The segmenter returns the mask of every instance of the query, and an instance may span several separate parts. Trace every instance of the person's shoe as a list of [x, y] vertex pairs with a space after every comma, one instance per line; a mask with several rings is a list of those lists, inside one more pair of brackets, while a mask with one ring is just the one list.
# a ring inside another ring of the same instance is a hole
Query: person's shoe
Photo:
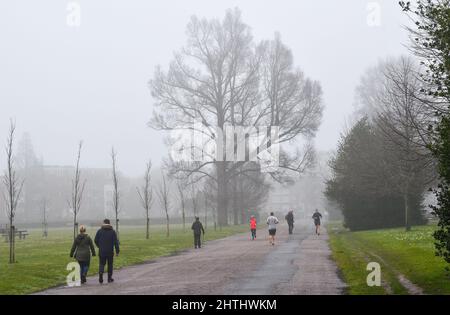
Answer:
[[86, 276], [81, 276], [81, 282], [82, 284], [86, 283]]
[[108, 283], [110, 283], [114, 282], [114, 279], [110, 277], [109, 279], [108, 277]]
[[103, 282], [103, 274], [100, 273], [99, 276], [99, 283], [102, 284]]

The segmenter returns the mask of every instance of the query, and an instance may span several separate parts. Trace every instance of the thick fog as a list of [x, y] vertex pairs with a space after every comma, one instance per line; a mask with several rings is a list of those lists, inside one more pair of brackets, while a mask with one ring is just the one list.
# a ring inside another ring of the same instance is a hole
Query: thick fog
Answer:
[[[134, 178], [142, 176], [147, 161], [151, 158], [155, 171], [167, 153], [167, 147], [163, 143], [164, 134], [146, 126], [152, 114], [152, 99], [148, 83], [153, 77], [157, 64], [166, 70], [174, 52], [186, 44], [186, 25], [192, 15], [207, 19], [223, 17], [227, 9], [237, 7], [241, 10], [243, 21], [250, 26], [256, 41], [273, 38], [275, 31], [279, 33], [284, 44], [292, 50], [295, 65], [300, 67], [309, 78], [319, 81], [322, 87], [324, 111], [321, 125], [314, 144], [322, 159], [321, 166], [326, 169], [326, 162], [349, 118], [354, 111], [354, 91], [364, 71], [380, 59], [405, 53], [408, 39], [404, 24], [408, 22], [395, 1], [363, 1], [341, 2], [330, 0], [311, 1], [287, 0], [268, 1], [254, 0], [231, 1], [185, 0], [151, 1], [141, 0], [131, 1], [106, 0], [86, 1], [19, 1], [0, 2], [0, 139], [3, 144], [6, 139], [10, 118], [17, 122], [16, 143], [31, 142], [35, 154], [47, 168], [46, 172], [64, 172], [64, 184], [53, 183], [48, 188], [47, 195], [56, 194], [52, 187], [70, 191], [71, 168], [62, 170], [61, 166], [74, 166], [78, 142], [84, 140], [80, 167], [104, 170], [111, 167], [110, 149], [113, 145], [117, 153], [117, 167], [124, 180], [123, 196], [128, 208], [135, 212], [124, 212], [124, 217], [135, 217], [141, 215], [135, 189], [139, 183]], [[298, 201], [311, 212], [315, 205], [323, 206], [322, 192], [326, 170], [315, 170], [315, 199]], [[5, 168], [5, 154], [3, 148], [0, 152], [1, 169]], [[109, 174], [98, 173], [95, 178], [107, 182]], [[67, 209], [60, 213], [63, 220], [70, 217]], [[304, 180], [296, 186], [301, 190], [309, 184]], [[106, 196], [106, 190], [88, 193]], [[60, 205], [68, 197], [58, 194]], [[158, 209], [152, 216], [163, 215]], [[94, 217], [98, 219], [104, 214], [100, 212]]]
[[[379, 59], [389, 55], [397, 55], [406, 51], [407, 35], [402, 26], [407, 21], [395, 1], [358, 1], [346, 2], [329, 0], [313, 1], [264, 1], [256, 0], [234, 1], [144, 1], [72, 1], [81, 5], [80, 27], [67, 25], [69, 1], [46, 0], [38, 1], [17, 0], [0, 2], [0, 133], [5, 139], [10, 117], [16, 119], [18, 136], [27, 131], [31, 136], [36, 152], [49, 165], [73, 165], [78, 140], [83, 139], [85, 147], [82, 160], [84, 167], [109, 167], [109, 148], [114, 144], [118, 153], [118, 164], [123, 173], [137, 175], [143, 172], [145, 162], [150, 156], [156, 166], [166, 153], [161, 134], [145, 126], [152, 112], [152, 101], [147, 84], [157, 65], [167, 66], [175, 50], [179, 49], [186, 41], [185, 27], [191, 15], [210, 18], [222, 16], [227, 8], [240, 7], [244, 21], [252, 27], [253, 35], [258, 39], [273, 37], [274, 32], [279, 31], [284, 42], [293, 50], [295, 62], [308, 76], [321, 82], [324, 92], [325, 111], [320, 131], [315, 142], [319, 150], [334, 149], [346, 118], [353, 110], [353, 92], [363, 71]], [[380, 6], [379, 26], [367, 22], [374, 10], [374, 3]], [[4, 153], [1, 149], [0, 161], [4, 161]]]

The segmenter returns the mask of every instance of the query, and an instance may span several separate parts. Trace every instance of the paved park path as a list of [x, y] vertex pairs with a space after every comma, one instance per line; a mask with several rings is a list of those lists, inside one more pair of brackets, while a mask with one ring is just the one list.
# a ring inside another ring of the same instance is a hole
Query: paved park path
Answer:
[[[114, 274], [115, 283], [99, 285], [97, 277], [89, 277], [86, 285], [74, 288], [60, 287], [49, 289], [37, 294], [176, 294], [185, 295], [234, 294], [238, 295], [245, 294], [259, 295], [272, 294], [342, 294], [346, 286], [339, 277], [337, 267], [330, 258], [331, 254], [326, 233], [319, 236], [315, 235], [311, 226], [296, 227], [293, 235], [287, 235], [287, 225], [280, 223], [277, 234], [277, 242], [275, 246], [268, 245], [267, 231], [259, 229], [256, 241], [249, 240], [249, 234], [241, 234], [214, 241], [209, 241], [200, 249], [187, 250], [176, 255], [158, 258], [147, 263], [116, 270]], [[91, 263], [98, 263], [97, 258]]]

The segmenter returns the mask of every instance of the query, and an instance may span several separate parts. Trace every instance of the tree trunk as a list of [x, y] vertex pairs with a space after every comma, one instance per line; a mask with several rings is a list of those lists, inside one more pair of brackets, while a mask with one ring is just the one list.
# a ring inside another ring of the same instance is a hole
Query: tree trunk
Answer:
[[116, 223], [116, 231], [117, 237], [119, 240], [119, 220], [116, 216], [116, 221], [115, 219]]
[[74, 215], [73, 233], [73, 238], [75, 239], [77, 235], [77, 231], [78, 227], [77, 226], [77, 221], [76, 212]]
[[411, 228], [409, 218], [409, 199], [408, 192], [407, 192], [405, 193], [404, 194], [404, 201], [405, 219], [405, 229], [407, 232], [411, 230]]
[[185, 214], [185, 208], [183, 204], [182, 209], [182, 216], [183, 228], [183, 232], [185, 232], [186, 219]]
[[13, 225], [13, 221], [11, 217], [10, 222], [10, 228], [9, 241], [10, 245], [9, 252], [9, 263], [15, 263], [14, 243], [15, 239], [15, 228]]
[[149, 224], [150, 220], [147, 216], [146, 223], [146, 239], [149, 239]]
[[228, 220], [227, 197], [227, 184], [226, 177], [225, 162], [221, 161], [216, 162], [217, 174], [217, 209], [218, 221], [219, 227], [226, 226], [228, 225]]
[[215, 209], [212, 209], [213, 215], [214, 229], [215, 232], [217, 229], [217, 225], [216, 218]]
[[169, 225], [169, 217], [167, 213], [166, 216], [166, 236], [168, 237], [170, 236]]
[[232, 181], [233, 187], [232, 195], [233, 205], [233, 223], [234, 225], [238, 225], [239, 223], [239, 203], [237, 197], [236, 180], [234, 180]]

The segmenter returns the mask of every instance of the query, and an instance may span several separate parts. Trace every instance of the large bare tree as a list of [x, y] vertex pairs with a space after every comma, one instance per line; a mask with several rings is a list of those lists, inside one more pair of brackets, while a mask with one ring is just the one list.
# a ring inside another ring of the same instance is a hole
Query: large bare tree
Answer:
[[81, 173], [80, 164], [81, 152], [83, 143], [81, 140], [78, 145], [76, 164], [74, 177], [72, 181], [71, 197], [68, 203], [73, 215], [73, 234], [74, 240], [77, 236], [78, 224], [77, 219], [81, 206], [84, 191], [86, 182], [86, 178], [83, 182], [81, 179]]
[[[239, 10], [228, 10], [223, 21], [200, 19], [193, 17], [187, 27], [187, 45], [176, 54], [167, 72], [158, 67], [153, 78], [149, 83], [156, 109], [149, 125], [158, 130], [179, 130], [188, 132], [195, 131], [202, 133], [205, 139], [202, 144], [194, 144], [184, 149], [205, 155], [204, 146], [213, 143], [223, 147], [228, 143], [223, 133], [227, 126], [239, 126], [245, 128], [260, 128], [262, 134], [271, 135], [278, 129], [278, 138], [275, 142], [264, 136], [259, 143], [271, 150], [280, 145], [293, 144], [301, 136], [307, 141], [314, 136], [319, 125], [323, 108], [321, 100], [322, 91], [319, 83], [307, 79], [299, 69], [295, 68], [291, 50], [283, 44], [278, 34], [273, 40], [265, 41], [257, 45], [253, 40], [249, 26], [243, 23]], [[217, 193], [218, 221], [220, 226], [228, 224], [228, 188], [233, 177], [241, 173], [260, 172], [260, 167], [240, 167], [248, 162], [249, 158], [244, 161], [234, 160], [219, 148], [214, 157], [210, 156], [192, 163], [175, 162], [171, 171], [181, 177], [208, 177], [216, 181]], [[278, 170], [270, 172], [271, 176], [281, 181], [291, 172], [301, 172], [312, 163], [312, 146], [306, 145], [304, 150], [296, 150], [280, 149]], [[257, 158], [261, 160], [262, 152], [257, 152]], [[200, 129], [193, 122], [199, 122]]]
[[115, 217], [115, 224], [117, 236], [119, 237], [119, 224], [120, 202], [119, 181], [119, 179], [117, 169], [117, 154], [114, 148], [113, 146], [111, 150], [112, 172], [113, 191], [112, 200], [112, 205]]
[[151, 183], [151, 172], [152, 164], [150, 160], [146, 166], [146, 170], [144, 176], [144, 183], [140, 188], [136, 187], [137, 191], [141, 204], [145, 211], [146, 221], [146, 239], [149, 239], [150, 211], [152, 205], [153, 199], [153, 191]]
[[14, 221], [18, 204], [23, 187], [24, 181], [19, 179], [16, 172], [13, 153], [15, 132], [16, 128], [15, 123], [11, 119], [8, 136], [5, 149], [6, 153], [6, 161], [7, 165], [3, 177], [3, 182], [5, 190], [4, 193], [4, 199], [6, 202], [6, 211], [9, 221], [9, 263], [15, 263], [15, 230]]

